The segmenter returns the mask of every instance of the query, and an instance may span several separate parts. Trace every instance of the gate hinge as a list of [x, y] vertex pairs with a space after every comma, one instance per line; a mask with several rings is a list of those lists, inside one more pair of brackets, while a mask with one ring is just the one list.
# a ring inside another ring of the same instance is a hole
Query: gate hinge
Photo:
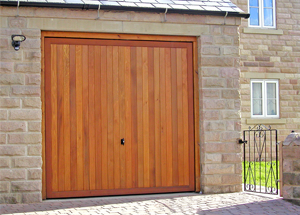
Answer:
[[247, 144], [247, 143], [246, 139], [244, 142], [243, 140], [238, 138], [237, 141], [238, 144]]

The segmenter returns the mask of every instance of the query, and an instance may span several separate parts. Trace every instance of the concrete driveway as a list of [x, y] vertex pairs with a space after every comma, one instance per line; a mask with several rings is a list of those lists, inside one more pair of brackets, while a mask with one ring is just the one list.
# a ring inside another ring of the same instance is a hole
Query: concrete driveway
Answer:
[[120, 214], [124, 215], [129, 214], [136, 214], [140, 215], [147, 214], [240, 214], [281, 214], [300, 214], [300, 206], [287, 202], [276, 196], [243, 192], [241, 193], [220, 194], [208, 195], [203, 195], [195, 193], [166, 194], [146, 195], [125, 196], [111, 197], [83, 198], [61, 200], [46, 200], [41, 203], [33, 204], [0, 205], [0, 210], [1, 214], [51, 214], [55, 215], [72, 214]]

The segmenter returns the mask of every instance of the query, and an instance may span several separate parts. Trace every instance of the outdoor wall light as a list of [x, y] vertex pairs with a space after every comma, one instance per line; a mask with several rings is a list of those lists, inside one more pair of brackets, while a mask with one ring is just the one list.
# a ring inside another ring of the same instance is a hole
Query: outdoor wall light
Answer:
[[12, 40], [12, 45], [17, 52], [20, 48], [20, 43], [26, 40], [26, 37], [23, 35], [13, 35], [11, 36]]

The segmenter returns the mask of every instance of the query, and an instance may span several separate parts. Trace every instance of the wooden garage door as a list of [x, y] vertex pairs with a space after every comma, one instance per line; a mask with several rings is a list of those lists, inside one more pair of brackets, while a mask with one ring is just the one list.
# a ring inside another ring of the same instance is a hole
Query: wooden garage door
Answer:
[[194, 137], [192, 55], [192, 44], [187, 42], [166, 42], [78, 39], [45, 38], [45, 75], [46, 163], [47, 198], [109, 195], [190, 191], [194, 191]]

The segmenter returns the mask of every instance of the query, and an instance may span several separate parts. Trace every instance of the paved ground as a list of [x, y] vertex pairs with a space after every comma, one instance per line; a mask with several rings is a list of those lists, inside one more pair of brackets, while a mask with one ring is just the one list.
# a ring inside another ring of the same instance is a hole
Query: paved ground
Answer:
[[193, 193], [169, 194], [128, 196], [114, 197], [88, 198], [61, 200], [48, 200], [41, 203], [35, 204], [0, 205], [0, 214], [51, 214], [55, 215], [74, 214], [120, 214], [124, 215], [129, 214], [136, 214], [140, 215], [149, 214], [235, 214], [251, 215], [256, 214], [300, 214], [300, 206], [286, 202], [277, 196], [248, 193], [242, 193], [221, 194], [209, 195], [204, 195]]

